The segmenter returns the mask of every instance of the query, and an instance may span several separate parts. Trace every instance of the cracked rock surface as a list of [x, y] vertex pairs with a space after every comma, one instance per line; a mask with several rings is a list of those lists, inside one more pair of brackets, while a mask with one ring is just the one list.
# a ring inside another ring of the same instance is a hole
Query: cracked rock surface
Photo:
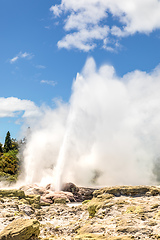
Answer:
[[[63, 196], [64, 192], [60, 192], [59, 201], [58, 203], [50, 203], [42, 202], [41, 197], [43, 196], [37, 196], [37, 189], [35, 195], [17, 194], [12, 189], [12, 194], [0, 194], [0, 231], [3, 231], [5, 227], [16, 220], [21, 221], [21, 219], [36, 220], [39, 224], [39, 236], [37, 233], [34, 239], [54, 240], [52, 239], [84, 240], [111, 239], [109, 240], [128, 239], [160, 239], [160, 188], [156, 187], [134, 186], [135, 187], [123, 186], [119, 186], [115, 187], [109, 187], [93, 191], [93, 199], [86, 199], [83, 203], [68, 201], [61, 200], [61, 196]], [[68, 192], [69, 197], [72, 195]]]

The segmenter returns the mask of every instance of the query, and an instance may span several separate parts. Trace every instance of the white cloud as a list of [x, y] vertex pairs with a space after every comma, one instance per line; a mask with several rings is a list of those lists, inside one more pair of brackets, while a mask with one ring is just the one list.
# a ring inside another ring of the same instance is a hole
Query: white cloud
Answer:
[[13, 58], [10, 60], [10, 63], [13, 63], [18, 60], [19, 57], [17, 56]]
[[30, 59], [34, 56], [30, 53], [24, 52], [25, 53], [20, 53], [20, 57], [22, 58], [26, 58]]
[[56, 6], [52, 6], [50, 9], [50, 11], [53, 11], [54, 15], [58, 17], [58, 15], [59, 17], [62, 12], [61, 7], [61, 5], [54, 5]]
[[109, 30], [106, 26], [102, 27], [96, 26], [90, 30], [85, 28], [80, 30], [80, 31], [74, 33], [68, 34], [60, 41], [58, 43], [58, 47], [61, 48], [65, 48], [70, 49], [74, 47], [87, 52], [95, 47], [95, 43], [92, 41], [97, 40], [101, 40], [107, 37], [108, 31]]
[[50, 26], [45, 26], [45, 29], [50, 29]]
[[[77, 48], [84, 51], [88, 51], [96, 46], [95, 40], [105, 40], [109, 33], [113, 36], [122, 37], [134, 34], [137, 32], [147, 34], [155, 30], [160, 28], [160, 1], [158, 0], [103, 0], [83, 0], [79, 1], [73, 0], [62, 0], [61, 4], [52, 6], [50, 9], [56, 17], [60, 17], [64, 12], [66, 15], [64, 29], [68, 34], [58, 42], [58, 47], [70, 49], [71, 48]], [[107, 22], [108, 13], [112, 14], [113, 20], [113, 24], [109, 25]], [[121, 27], [114, 25], [115, 18], [120, 23]]]
[[54, 86], [58, 83], [57, 82], [48, 80], [41, 80], [42, 85], [43, 84], [47, 84], [53, 86]]
[[108, 51], [111, 52], [116, 52], [118, 51], [116, 50], [121, 48], [121, 45], [118, 40], [108, 39], [110, 38], [105, 38], [103, 41], [103, 48]]
[[43, 65], [37, 65], [36, 68], [41, 69], [45, 69], [47, 67]]
[[14, 117], [19, 116], [23, 111], [23, 113], [22, 117], [25, 118], [34, 117], [39, 115], [40, 114], [40, 110], [35, 104], [35, 103], [29, 100], [22, 100], [15, 97], [10, 97], [6, 98], [2, 97], [0, 99], [0, 118], [7, 117]]
[[34, 56], [32, 53], [23, 52], [25, 53], [19, 52], [16, 56], [11, 59], [10, 58], [10, 62], [11, 64], [16, 62], [18, 59], [24, 59], [24, 58], [28, 60], [32, 59]]

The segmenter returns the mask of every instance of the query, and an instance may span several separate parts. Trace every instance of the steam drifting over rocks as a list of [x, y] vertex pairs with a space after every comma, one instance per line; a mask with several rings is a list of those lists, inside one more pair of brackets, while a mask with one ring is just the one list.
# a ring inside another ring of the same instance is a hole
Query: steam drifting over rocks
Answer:
[[58, 102], [55, 110], [47, 109], [41, 118], [31, 124], [31, 130], [24, 153], [25, 163], [25, 183], [29, 184], [37, 182], [43, 186], [50, 182], [55, 183], [55, 189], [60, 190], [63, 182], [74, 182], [79, 185], [89, 186], [96, 185], [125, 185], [154, 184], [158, 179], [158, 172], [155, 166], [159, 161], [160, 123], [160, 97], [159, 93], [160, 85], [160, 70], [159, 66], [150, 73], [142, 72], [137, 70], [127, 74], [120, 78], [117, 76], [113, 67], [108, 65], [104, 65], [97, 69], [93, 58], [89, 58], [81, 74], [77, 74], [77, 76], [73, 83], [72, 92], [69, 103]]

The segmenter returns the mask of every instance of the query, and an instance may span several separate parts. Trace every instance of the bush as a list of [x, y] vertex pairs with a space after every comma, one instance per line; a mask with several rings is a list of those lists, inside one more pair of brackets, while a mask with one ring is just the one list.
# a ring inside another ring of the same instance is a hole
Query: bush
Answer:
[[0, 161], [0, 171], [5, 173], [8, 174], [13, 175], [18, 174], [19, 168], [19, 160], [17, 156], [18, 152], [17, 150], [10, 150], [9, 152], [5, 153], [2, 155], [1, 154]]
[[4, 181], [15, 182], [17, 179], [19, 173], [20, 165], [20, 161], [18, 157], [17, 156], [19, 152], [19, 144], [17, 140], [12, 138], [11, 140], [10, 132], [8, 131], [6, 135], [4, 146], [0, 143], [0, 181]]

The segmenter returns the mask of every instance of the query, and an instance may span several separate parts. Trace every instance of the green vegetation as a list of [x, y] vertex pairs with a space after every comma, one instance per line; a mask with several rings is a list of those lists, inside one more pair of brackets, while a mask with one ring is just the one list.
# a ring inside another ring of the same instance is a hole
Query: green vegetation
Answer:
[[11, 138], [9, 130], [6, 135], [4, 146], [0, 143], [0, 181], [4, 181], [15, 182], [17, 179], [19, 173], [20, 167], [20, 161], [18, 157], [19, 147], [19, 145], [16, 139]]
[[10, 132], [8, 131], [6, 136], [4, 145], [3, 152], [6, 153], [10, 151], [11, 149], [12, 151], [12, 143], [10, 135]]

